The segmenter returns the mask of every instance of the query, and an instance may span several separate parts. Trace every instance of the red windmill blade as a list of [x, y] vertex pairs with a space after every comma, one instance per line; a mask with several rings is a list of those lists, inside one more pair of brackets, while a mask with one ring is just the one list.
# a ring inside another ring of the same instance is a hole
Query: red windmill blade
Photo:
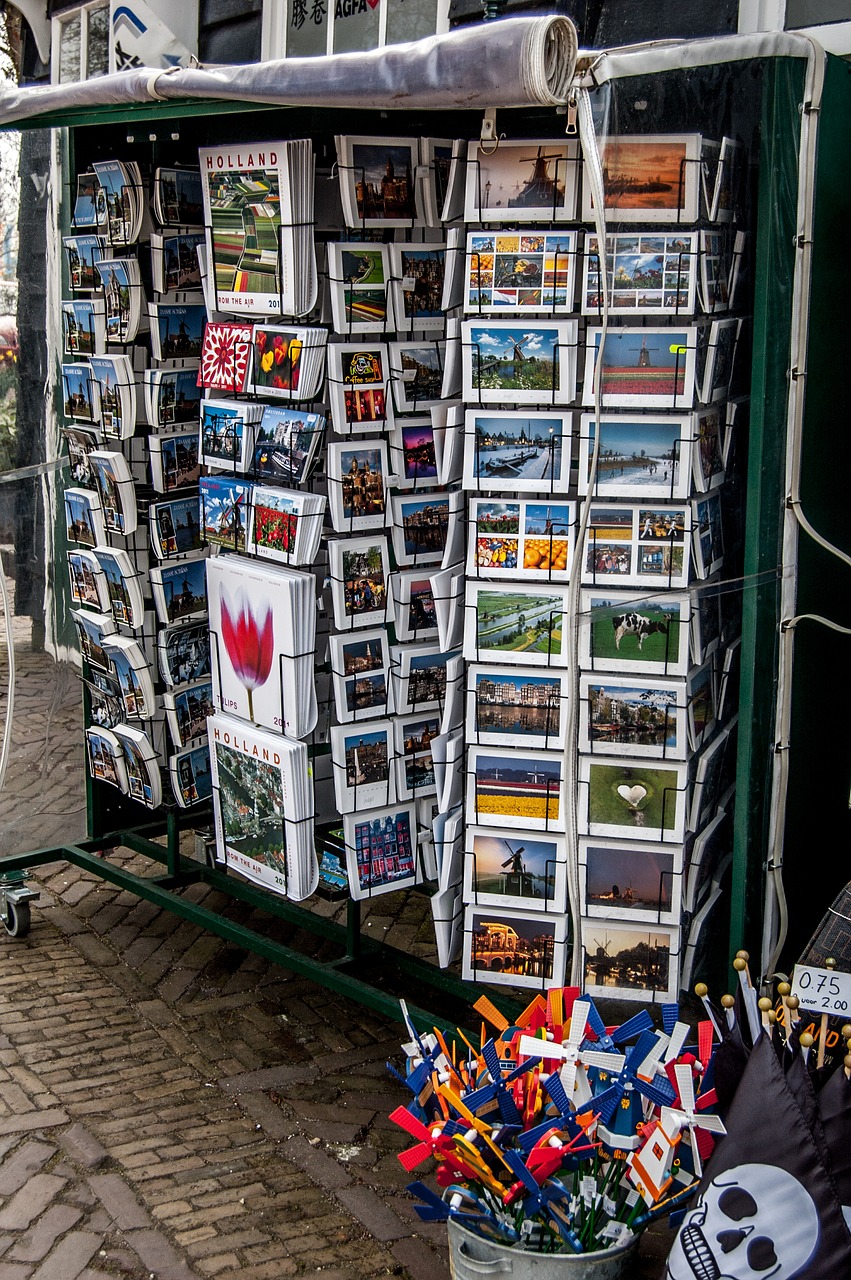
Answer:
[[712, 1049], [714, 1034], [714, 1029], [711, 1021], [705, 1020], [698, 1023], [698, 1056], [705, 1074], [709, 1064], [712, 1054]]
[[410, 1172], [430, 1156], [442, 1160], [452, 1155], [453, 1148], [449, 1139], [444, 1136], [442, 1129], [436, 1126], [432, 1129], [428, 1128], [405, 1108], [400, 1106], [390, 1114], [389, 1118], [412, 1137], [419, 1140], [417, 1145], [399, 1153], [397, 1157], [405, 1169]]

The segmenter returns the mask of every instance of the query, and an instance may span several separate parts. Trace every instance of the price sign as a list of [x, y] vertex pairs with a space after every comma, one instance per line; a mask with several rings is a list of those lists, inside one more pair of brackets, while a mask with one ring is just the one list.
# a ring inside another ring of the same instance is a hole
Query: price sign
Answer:
[[798, 965], [794, 968], [791, 994], [798, 997], [801, 1007], [814, 1012], [825, 1013], [847, 1018], [851, 1009], [851, 973], [842, 972], [810, 966]]

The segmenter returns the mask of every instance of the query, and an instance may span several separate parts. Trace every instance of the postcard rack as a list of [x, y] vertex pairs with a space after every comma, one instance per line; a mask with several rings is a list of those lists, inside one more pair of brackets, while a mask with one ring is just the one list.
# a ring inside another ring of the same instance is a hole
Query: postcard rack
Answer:
[[[733, 947], [752, 943], [762, 910], [769, 831], [770, 776], [765, 763], [775, 748], [776, 693], [773, 662], [779, 621], [786, 606], [778, 582], [782, 554], [788, 399], [791, 340], [778, 316], [792, 318], [791, 299], [802, 248], [795, 204], [788, 191], [797, 189], [800, 119], [793, 105], [804, 99], [804, 59], [767, 57], [765, 76], [753, 76], [753, 59], [765, 55], [749, 45], [728, 46], [729, 58], [715, 41], [690, 51], [687, 69], [669, 69], [663, 62], [612, 76], [602, 94], [610, 97], [609, 131], [667, 134], [692, 124], [698, 134], [709, 117], [718, 135], [743, 137], [750, 159], [742, 180], [748, 185], [748, 244], [735, 243], [736, 268], [750, 275], [753, 321], [741, 348], [746, 363], [738, 378], [739, 396], [753, 399], [748, 422], [744, 408], [735, 421], [736, 480], [726, 501], [727, 554], [723, 562], [714, 558], [715, 512], [708, 509], [711, 492], [684, 496], [674, 491], [674, 466], [658, 481], [670, 491], [651, 505], [673, 504], [687, 513], [683, 546], [699, 546], [699, 575], [692, 583], [675, 579], [676, 557], [671, 549], [653, 566], [681, 617], [698, 653], [705, 647], [712, 676], [739, 710], [737, 736], [724, 739], [723, 774], [739, 797], [730, 813], [732, 859], [723, 864], [724, 898], [714, 917], [716, 947], [702, 942], [697, 961], [712, 970], [712, 953], [730, 954], [718, 938], [729, 929]], [[475, 956], [468, 981], [363, 935], [360, 901], [347, 900], [345, 925], [339, 925], [229, 873], [203, 856], [210, 839], [210, 812], [161, 804], [152, 812], [91, 780], [87, 788], [88, 836], [84, 841], [3, 858], [3, 870], [17, 871], [64, 859], [159, 906], [390, 1017], [398, 1017], [398, 994], [431, 991], [430, 1006], [413, 1012], [440, 1027], [456, 1026], [460, 1000], [466, 1005], [479, 994]], [[124, 107], [93, 107], [32, 123], [69, 127], [69, 172], [94, 159], [130, 153], [150, 166], [191, 161], [199, 146], [237, 142], [246, 136], [313, 138], [323, 182], [338, 182], [333, 139], [337, 134], [479, 137], [480, 112], [394, 112], [285, 109], [248, 102], [205, 102]], [[492, 373], [483, 357], [482, 326], [495, 320], [481, 306], [481, 261], [474, 264], [477, 298], [467, 310], [467, 331], [458, 330], [459, 363], [471, 364], [468, 420], [462, 425], [464, 464], [470, 475], [486, 477], [478, 495], [502, 500], [506, 491], [521, 504], [530, 494], [503, 477], [486, 478], [487, 437], [473, 419], [502, 411], [499, 399], [484, 392]], [[664, 902], [687, 897], [682, 863], [668, 857], [664, 845], [682, 843], [695, 786], [708, 787], [708, 774], [692, 777], [681, 763], [657, 772], [661, 797], [655, 891], [649, 919], [664, 920]], [[529, 406], [556, 409], [562, 422], [558, 448], [550, 441], [552, 458], [569, 442], [580, 456], [578, 493], [570, 478], [571, 540], [578, 539], [583, 472], [591, 446], [587, 423], [592, 400], [557, 396], [556, 371], [561, 363], [572, 363], [575, 383], [584, 381], [578, 357], [577, 322], [570, 329], [559, 327], [549, 389]], [[180, 890], [202, 880], [235, 902], [261, 909], [338, 953], [331, 961], [303, 953], [229, 918], [227, 909], [217, 914], [197, 905]], [[590, 568], [582, 583], [582, 597], [591, 609], [592, 597], [617, 586], [610, 547], [629, 544], [635, 565], [643, 564], [638, 516], [628, 510], [632, 543], [592, 514], [587, 533]], [[551, 109], [500, 110], [498, 124], [507, 137], [564, 138], [566, 116]], [[492, 580], [468, 568], [467, 594], [460, 605], [468, 634], [464, 656], [471, 662], [496, 661], [495, 652], [480, 652], [481, 591]], [[676, 709], [665, 709], [661, 760], [667, 764], [671, 738], [687, 733], [690, 716], [696, 742], [701, 743], [701, 687], [688, 688]], [[608, 944], [594, 938], [601, 914], [588, 909], [587, 975], [599, 997], [622, 994], [611, 975]], [[587, 809], [594, 769], [608, 769], [605, 744], [594, 740], [563, 804]], [[689, 663], [674, 641], [670, 624], [635, 632], [642, 642], [659, 631], [660, 671], [684, 680]], [[588, 681], [618, 676], [617, 654], [593, 632], [581, 662]], [[736, 615], [741, 636], [737, 665], [739, 677], [716, 644], [721, 609]], [[122, 847], [146, 856], [161, 873], [139, 877], [109, 859], [110, 851]], [[696, 330], [672, 343], [675, 388], [686, 363], [698, 356]], [[543, 914], [551, 912], [552, 884], [563, 885], [560, 862], [547, 852]], [[833, 105], [845, 103], [849, 93], [832, 61], [828, 63], [828, 96]], [[838, 375], [816, 353], [807, 370], [810, 393], [818, 374], [820, 388]], [[317, 824], [317, 849], [336, 847], [339, 816]], [[472, 886], [467, 904], [475, 908], [481, 893], [477, 846], [467, 848]], [[565, 258], [576, 276], [593, 269], [593, 254], [579, 252], [572, 241]], [[679, 181], [680, 200], [700, 179], [698, 160], [691, 158]], [[687, 258], [696, 266], [705, 248], [693, 242], [677, 249], [677, 279]], [[459, 764], [473, 792], [470, 808], [474, 823], [480, 801], [477, 768]], [[829, 510], [831, 483], [808, 493], [814, 509]], [[667, 320], [679, 323], [686, 312], [675, 281]], [[349, 343], [385, 342], [384, 334], [337, 331]], [[672, 452], [672, 465], [697, 443], [684, 428]], [[181, 837], [195, 830], [202, 856], [181, 854]], [[410, 485], [401, 496], [428, 496], [413, 461]], [[830, 316], [814, 312], [810, 326], [822, 341], [830, 328]], [[685, 931], [675, 930], [680, 975], [688, 960]], [[807, 824], [793, 796], [789, 830], [799, 832]], [[587, 326], [600, 325], [599, 302], [588, 293]], [[551, 669], [549, 648], [541, 661], [518, 669], [546, 675]], [[645, 798], [627, 784], [625, 803], [637, 814]], [[379, 386], [388, 405], [393, 395], [390, 361]], [[551, 939], [556, 948], [569, 944], [573, 920]], [[343, 286], [349, 317], [355, 285], [350, 274]], [[510, 1013], [521, 1005], [499, 992], [496, 1001]], [[341, 572], [331, 564], [327, 574], [332, 587], [341, 588]], [[573, 550], [578, 573], [588, 550], [581, 544]], [[691, 413], [674, 395], [667, 412]], [[715, 322], [715, 293], [705, 315], [706, 326]], [[315, 749], [317, 761], [331, 752], [327, 741]], [[539, 491], [541, 502], [554, 497], [553, 484]], [[464, 528], [462, 559], [475, 528]], [[830, 190], [827, 199], [847, 202], [848, 194]], [[584, 690], [586, 720], [591, 717], [591, 692]], [[487, 198], [479, 175], [476, 186], [482, 208]], [[840, 448], [835, 431], [821, 448]], [[345, 239], [357, 245], [360, 232], [350, 227]], [[625, 584], [634, 595], [641, 583], [638, 575]], [[475, 729], [468, 741], [484, 757]], [[629, 498], [618, 506], [638, 510], [640, 502]], [[678, 808], [676, 829], [667, 821], [672, 808]], [[551, 783], [547, 781], [545, 812], [550, 813]], [[695, 220], [676, 223], [692, 234]], [[344, 508], [342, 476], [336, 504]], [[426, 332], [421, 345], [434, 344], [434, 335]], [[607, 896], [624, 898], [614, 883]], [[388, 436], [388, 455], [400, 446]], [[336, 673], [332, 665], [326, 673], [330, 685]], [[532, 963], [528, 988], [536, 984]], [[570, 232], [579, 216], [563, 225]], [[515, 341], [517, 364], [524, 363]], [[487, 232], [499, 227], [483, 222]], [[677, 104], [674, 118], [665, 116]]]

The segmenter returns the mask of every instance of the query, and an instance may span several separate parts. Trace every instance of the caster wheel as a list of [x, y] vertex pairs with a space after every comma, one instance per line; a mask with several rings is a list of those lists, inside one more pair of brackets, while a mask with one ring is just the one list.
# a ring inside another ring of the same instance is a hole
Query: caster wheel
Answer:
[[28, 902], [15, 903], [7, 900], [7, 917], [4, 922], [7, 935], [14, 937], [24, 937], [29, 933], [31, 925], [31, 910]]

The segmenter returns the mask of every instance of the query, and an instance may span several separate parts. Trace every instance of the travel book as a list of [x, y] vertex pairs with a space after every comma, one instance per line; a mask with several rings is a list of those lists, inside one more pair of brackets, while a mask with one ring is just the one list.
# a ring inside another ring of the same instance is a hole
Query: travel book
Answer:
[[216, 311], [259, 316], [301, 316], [313, 309], [318, 289], [313, 232], [314, 160], [310, 139], [239, 144], [231, 147], [201, 148], [199, 154], [207, 248], [215, 279]]
[[574, 310], [573, 304], [578, 266], [578, 236], [576, 232], [541, 232], [508, 228], [500, 232], [475, 231], [467, 232], [463, 302], [464, 312], [480, 315], [509, 315], [541, 312], [568, 313]]
[[177, 490], [197, 486], [200, 478], [199, 433], [196, 427], [187, 431], [175, 430], [147, 436], [148, 453], [152, 487], [159, 493], [169, 494]]
[[314, 892], [318, 883], [318, 862], [314, 845], [313, 792], [306, 744], [248, 725], [234, 717], [218, 713], [209, 719], [208, 727], [218, 861], [279, 894], [298, 902]]
[[207, 586], [210, 631], [212, 640], [214, 696], [218, 707], [253, 723], [300, 739], [314, 729], [318, 714], [314, 674], [315, 659], [316, 581], [312, 574], [235, 555], [219, 555], [207, 561]]

